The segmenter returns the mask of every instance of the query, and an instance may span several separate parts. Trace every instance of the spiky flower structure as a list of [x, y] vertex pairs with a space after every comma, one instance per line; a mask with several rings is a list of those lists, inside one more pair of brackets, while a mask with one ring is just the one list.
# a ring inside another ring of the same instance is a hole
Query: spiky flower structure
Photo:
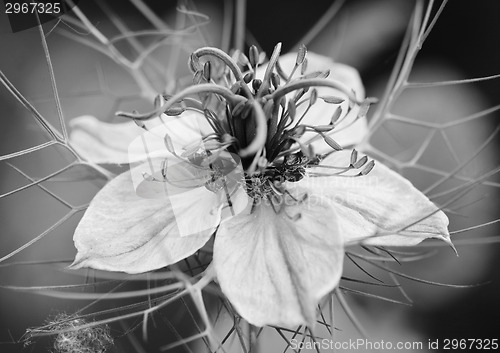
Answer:
[[72, 268], [90, 267], [103, 270], [142, 273], [171, 265], [195, 253], [214, 236], [213, 259], [206, 273], [218, 283], [223, 293], [241, 316], [254, 326], [275, 325], [290, 327], [296, 325], [314, 326], [318, 302], [338, 286], [342, 273], [345, 246], [361, 243], [380, 246], [411, 246], [427, 238], [438, 238], [450, 243], [445, 214], [403, 177], [353, 148], [366, 134], [366, 113], [373, 100], [364, 98], [364, 90], [356, 70], [307, 51], [303, 45], [296, 54], [280, 55], [281, 45], [277, 44], [267, 64], [255, 46], [251, 47], [248, 56], [238, 52], [231, 56], [216, 48], [200, 48], [191, 55], [189, 65], [194, 74], [194, 83], [175, 95], [158, 97], [154, 111], [145, 114], [119, 113], [133, 121], [119, 125], [104, 124], [91, 117], [82, 117], [74, 121], [71, 141], [81, 154], [96, 163], [131, 163], [131, 169], [112, 180], [96, 195], [75, 231], [74, 239], [78, 252]]

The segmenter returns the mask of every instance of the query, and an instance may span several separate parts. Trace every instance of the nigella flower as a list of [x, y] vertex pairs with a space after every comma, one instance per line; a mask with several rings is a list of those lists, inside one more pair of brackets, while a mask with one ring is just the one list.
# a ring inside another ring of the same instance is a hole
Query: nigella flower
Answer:
[[111, 181], [96, 195], [75, 231], [74, 239], [78, 252], [72, 268], [90, 267], [103, 270], [137, 273], [155, 270], [172, 264], [193, 254], [214, 237], [212, 269], [223, 293], [243, 318], [253, 325], [314, 325], [318, 302], [337, 287], [341, 277], [345, 246], [358, 243], [382, 246], [412, 246], [427, 238], [438, 238], [450, 243], [445, 214], [407, 180], [385, 166], [352, 149], [367, 133], [365, 113], [371, 101], [365, 98], [362, 83], [355, 69], [313, 53], [307, 54], [304, 46], [297, 53], [280, 56], [279, 43], [267, 64], [263, 64], [257, 49], [252, 46], [248, 56], [237, 54], [232, 57], [215, 48], [201, 48], [191, 55], [190, 66], [194, 73], [194, 84], [177, 94], [157, 100], [156, 110], [147, 114], [121, 114], [135, 121], [116, 125], [102, 123], [91, 117], [81, 117], [73, 121], [72, 143], [81, 154], [98, 163], [131, 163], [131, 168]]

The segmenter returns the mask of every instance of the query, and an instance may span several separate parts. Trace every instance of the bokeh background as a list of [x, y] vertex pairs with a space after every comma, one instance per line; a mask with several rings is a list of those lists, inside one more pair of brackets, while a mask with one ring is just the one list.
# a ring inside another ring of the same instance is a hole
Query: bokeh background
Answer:
[[[459, 258], [448, 248], [438, 247], [434, 256], [416, 263], [402, 265], [398, 270], [429, 280], [447, 283], [481, 285], [468, 288], [448, 288], [400, 280], [415, 304], [409, 307], [363, 297], [349, 296], [349, 302], [372, 337], [394, 341], [423, 341], [450, 338], [497, 338], [500, 307], [497, 300], [500, 290], [498, 243], [487, 239], [498, 235], [498, 227], [491, 225], [456, 235]], [[252, 0], [247, 2], [246, 23], [246, 45], [256, 44], [269, 54], [278, 41], [283, 42], [283, 52], [291, 51], [303, 40], [307, 40], [309, 49], [353, 66], [359, 70], [369, 96], [382, 97], [414, 5], [412, 1], [387, 0], [367, 1], [346, 0], [338, 14], [318, 33], [305, 37], [332, 5], [332, 1], [318, 0], [313, 2]], [[93, 115], [104, 121], [119, 122], [113, 113], [118, 110], [149, 110], [152, 102], [142, 95], [127, 71], [105, 56], [72, 38], [91, 39], [89, 32], [70, 24], [53, 22], [44, 24], [57, 84], [66, 123], [76, 116]], [[476, 1], [454, 0], [447, 5], [416, 61], [410, 80], [420, 82], [481, 77], [500, 73], [500, 25], [497, 19], [500, 14], [500, 3], [495, 0]], [[58, 126], [57, 110], [37, 27], [12, 34], [4, 11], [0, 15], [0, 69], [14, 85], [54, 126]], [[86, 278], [63, 271], [66, 263], [7, 265], [13, 262], [39, 262], [71, 259], [75, 253], [72, 241], [72, 233], [82, 213], [77, 211], [36, 243], [6, 261], [0, 269], [0, 286], [41, 286], [83, 283]], [[500, 79], [465, 85], [412, 90], [402, 95], [395, 108], [397, 113], [421, 120], [441, 123], [453, 121], [499, 105]], [[68, 214], [68, 208], [37, 186], [0, 198], [0, 258], [42, 233]], [[61, 311], [74, 312], [89, 302], [57, 299], [0, 287], [0, 352], [47, 352], [49, 339], [42, 339], [24, 348], [18, 341], [28, 327], [40, 326], [49, 317]], [[152, 55], [161, 64], [168, 68], [167, 74], [182, 81], [188, 75], [187, 56], [193, 49], [206, 44], [220, 46], [228, 42], [222, 30], [228, 18], [223, 15], [227, 10], [233, 21], [230, 1], [186, 1], [188, 7], [208, 16], [211, 22], [174, 37]], [[422, 164], [452, 170], [454, 157], [464, 161], [484, 142], [500, 121], [498, 112], [450, 129], [448, 137], [455, 155], [447, 150], [446, 141], [433, 140], [422, 157]], [[47, 138], [31, 116], [5, 88], [0, 88], [0, 156], [45, 142]], [[45, 177], [66, 165], [72, 158], [63, 148], [54, 147], [0, 163], [0, 193], [4, 194], [30, 182], [7, 162], [33, 178]], [[478, 187], [450, 212], [451, 230], [458, 230], [500, 218], [498, 208], [498, 176], [488, 178], [490, 184]], [[400, 162], [390, 166], [398, 169], [421, 146], [426, 135], [423, 129], [405, 124], [391, 124], [373, 135], [372, 144]], [[113, 0], [98, 6], [91, 0], [80, 0], [80, 7], [98, 29], [111, 36], [118, 33], [111, 23], [112, 14], [122, 19], [131, 31], [153, 28], [130, 2]], [[42, 185], [72, 205], [84, 205], [106, 181], [90, 176], [87, 180], [68, 181], [74, 174], [63, 174], [58, 182], [47, 182]], [[497, 138], [461, 172], [463, 176], [474, 179], [500, 164]], [[176, 1], [144, 1], [171, 28], [185, 28], [193, 18], [179, 21]], [[140, 334], [132, 338], [123, 336], [124, 328], [117, 324], [113, 328], [116, 338], [115, 352], [157, 352], [155, 342], [140, 348]], [[437, 180], [432, 176], [410, 168], [399, 170], [423, 190]], [[359, 336], [346, 319], [338, 316], [339, 340]], [[189, 334], [189, 320], [175, 310], [168, 313], [169, 320]], [[164, 327], [152, 333], [153, 340], [176, 340]], [[159, 91], [164, 83], [171, 89], [176, 84], [159, 80], [150, 73], [154, 85]], [[269, 334], [265, 338], [278, 346], [284, 342], [277, 336]], [[134, 54], [126, 45], [117, 44], [123, 53], [132, 58]], [[172, 57], [173, 46], [182, 47], [178, 58]], [[156, 38], [145, 36], [142, 45]], [[195, 16], [197, 22], [205, 22], [203, 17]]]

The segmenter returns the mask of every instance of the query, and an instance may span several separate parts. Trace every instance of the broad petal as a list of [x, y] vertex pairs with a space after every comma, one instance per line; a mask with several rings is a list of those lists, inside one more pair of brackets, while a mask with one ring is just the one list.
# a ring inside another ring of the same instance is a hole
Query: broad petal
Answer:
[[227, 170], [215, 170], [209, 167], [201, 167], [176, 158], [164, 159], [153, 159], [131, 170], [131, 177], [136, 193], [140, 197], [150, 199], [162, 199], [167, 200], [173, 213], [180, 236], [189, 236], [200, 233], [208, 229], [215, 229], [220, 222], [244, 211], [249, 202], [249, 198], [242, 186], [245, 182], [243, 168], [240, 163], [232, 159], [232, 154], [226, 152], [224, 156], [214, 161], [214, 164], [232, 163]]
[[[203, 188], [195, 189], [192, 194], [184, 194], [173, 202], [171, 197], [165, 191], [165, 183], [156, 181], [145, 181], [140, 186], [140, 190], [136, 191], [136, 186], [132, 180], [132, 174], [141, 173], [140, 166], [131, 171], [123, 173], [108, 183], [94, 198], [75, 231], [74, 240], [78, 253], [71, 268], [91, 267], [96, 269], [134, 273], [140, 273], [160, 268], [176, 262], [192, 254], [204, 245], [214, 231], [220, 219], [220, 210], [222, 206], [217, 195]], [[185, 229], [186, 219], [190, 220], [192, 227]], [[180, 236], [189, 231], [197, 232], [187, 236]]]
[[168, 151], [165, 141], [165, 136], [169, 135], [171, 143], [176, 152], [182, 153], [184, 147], [200, 141], [203, 135], [212, 132], [203, 115], [196, 112], [188, 111], [179, 116], [171, 117], [163, 115], [161, 120], [157, 118], [145, 122], [148, 132], [141, 128], [133, 121], [116, 124], [105, 123], [92, 116], [81, 116], [70, 121], [71, 128], [70, 143], [83, 157], [94, 163], [126, 164], [143, 161], [149, 158], [166, 156], [173, 151]]
[[217, 233], [214, 246], [214, 262], [217, 278], [224, 293], [239, 313], [250, 323], [256, 326], [275, 325], [290, 327], [303, 324], [314, 326], [318, 301], [337, 286], [342, 272], [343, 248], [335, 214], [327, 201], [312, 197], [302, 203], [294, 206], [288, 206], [277, 214], [270, 205], [258, 205], [252, 214], [239, 215], [230, 219], [221, 225]]
[[118, 124], [112, 124], [103, 122], [92, 116], [87, 115], [75, 118], [70, 121], [71, 132], [70, 137], [70, 143], [81, 156], [94, 163], [105, 163], [124, 164], [128, 163], [128, 148], [130, 143], [137, 137], [141, 135], [144, 131], [132, 121]]
[[[339, 105], [329, 104], [320, 99], [312, 106], [303, 121], [304, 124], [313, 125], [328, 125], [338, 105], [340, 106], [343, 112], [339, 118], [339, 124], [329, 135], [342, 146], [345, 147], [357, 144], [363, 139], [367, 132], [367, 124], [366, 117], [358, 118], [359, 106], [354, 106], [351, 111], [347, 114], [349, 103], [346, 94], [334, 89], [323, 87], [317, 87], [318, 97], [327, 96], [334, 96], [346, 100]], [[306, 75], [318, 71], [330, 71], [329, 79], [339, 81], [352, 89], [359, 100], [365, 99], [365, 92], [361, 79], [357, 70], [347, 65], [335, 62], [328, 57], [309, 52], [306, 57], [308, 61]], [[280, 57], [279, 62], [282, 67], [287, 73], [291, 72], [295, 64], [296, 58], [296, 53], [289, 53]], [[313, 142], [313, 147], [317, 153], [325, 153], [332, 150], [322, 139]], [[318, 135], [308, 132], [300, 139], [305, 142]], [[297, 111], [297, 116], [300, 116], [308, 104], [303, 104]]]
[[[362, 242], [366, 244], [384, 246], [408, 246], [415, 245], [427, 238], [435, 238], [443, 240], [451, 244], [447, 226], [449, 222], [447, 216], [422, 193], [412, 185], [410, 181], [376, 161], [375, 166], [368, 175], [349, 177], [334, 176], [318, 177], [307, 177], [296, 184], [308, 189], [313, 193], [319, 193], [333, 202], [339, 221], [339, 225], [346, 243]], [[332, 154], [320, 163], [329, 166], [344, 167], [350, 164], [351, 151], [345, 150]], [[329, 169], [319, 168], [314, 168], [314, 172], [326, 173]]]

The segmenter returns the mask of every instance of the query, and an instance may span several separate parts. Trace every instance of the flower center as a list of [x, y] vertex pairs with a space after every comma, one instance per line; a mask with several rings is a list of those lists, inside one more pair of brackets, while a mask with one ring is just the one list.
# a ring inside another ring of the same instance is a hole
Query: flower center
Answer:
[[[373, 100], [358, 101], [353, 91], [340, 82], [327, 78], [330, 71], [321, 71], [305, 74], [307, 66], [307, 51], [305, 46], [300, 46], [292, 72], [285, 72], [279, 63], [281, 42], [274, 49], [262, 77], [258, 67], [263, 65], [262, 56], [255, 46], [251, 47], [247, 56], [237, 51], [232, 57], [218, 49], [209, 47], [197, 49], [191, 56], [189, 64], [194, 74], [193, 84], [174, 96], [164, 96], [164, 105], [159, 104], [156, 110], [147, 114], [120, 114], [138, 121], [152, 118], [163, 114], [182, 117], [182, 113], [188, 110], [196, 111], [202, 114], [212, 131], [201, 138], [204, 152], [187, 160], [194, 165], [209, 164], [212, 177], [206, 183], [207, 189], [217, 192], [221, 187], [221, 180], [227, 174], [224, 165], [198, 160], [205, 158], [212, 159], [223, 152], [237, 155], [244, 171], [244, 182], [248, 195], [255, 200], [268, 200], [279, 210], [281, 206], [280, 198], [287, 197], [283, 182], [295, 182], [303, 179], [307, 168], [317, 166], [324, 154], [318, 155], [311, 144], [317, 140], [323, 140], [331, 149], [330, 154], [343, 149], [330, 134], [356, 105], [362, 105], [360, 111], [364, 114]], [[332, 106], [329, 122], [323, 125], [311, 125], [306, 123], [306, 116], [319, 99]], [[317, 87], [327, 87], [341, 93], [342, 97], [319, 95]], [[347, 98], [350, 104], [342, 105]]]

